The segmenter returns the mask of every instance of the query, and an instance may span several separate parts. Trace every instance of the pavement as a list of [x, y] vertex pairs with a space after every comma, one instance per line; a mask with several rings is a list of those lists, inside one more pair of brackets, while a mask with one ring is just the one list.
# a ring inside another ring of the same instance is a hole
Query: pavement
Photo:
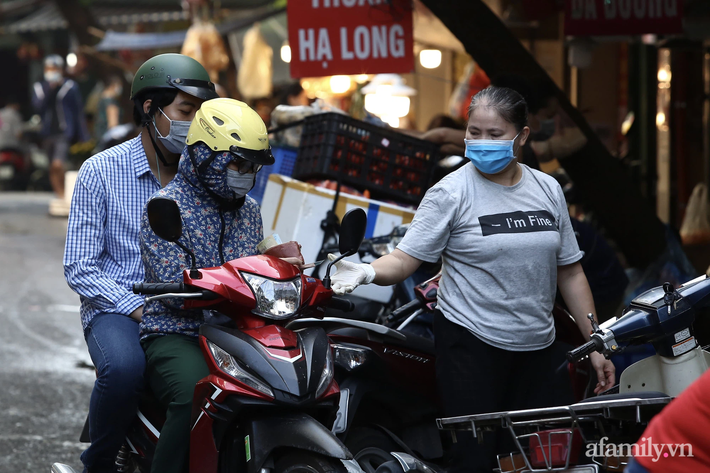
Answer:
[[49, 472], [52, 462], [64, 462], [81, 472], [79, 456], [86, 446], [78, 441], [87, 414], [89, 398], [94, 379], [94, 373], [84, 340], [79, 315], [79, 298], [67, 285], [63, 276], [62, 260], [67, 224], [67, 218], [49, 217], [48, 210], [53, 196], [48, 193], [4, 193], [0, 194], [0, 326], [0, 416], [0, 473]]

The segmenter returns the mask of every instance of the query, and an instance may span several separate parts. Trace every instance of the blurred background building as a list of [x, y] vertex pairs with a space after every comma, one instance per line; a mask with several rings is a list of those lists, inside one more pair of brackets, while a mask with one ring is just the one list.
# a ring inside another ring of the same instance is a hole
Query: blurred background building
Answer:
[[[440, 12], [447, 8], [451, 13], [466, 5], [485, 4], [505, 27], [510, 37], [492, 31], [486, 38], [493, 55], [512, 39], [522, 44], [588, 124], [609, 153], [619, 160], [632, 182], [662, 222], [680, 230], [695, 186], [710, 182], [710, 2], [704, 0], [468, 0], [441, 2], [442, 6], [419, 0], [411, 2], [414, 64], [410, 73], [400, 74], [394, 82], [377, 83], [371, 73], [342, 76], [290, 77], [289, 64], [294, 53], [290, 48], [286, 0], [3, 0], [0, 4], [0, 63], [6, 73], [0, 74], [0, 101], [17, 101], [24, 120], [31, 117], [30, 89], [42, 77], [42, 59], [53, 52], [65, 58], [69, 74], [80, 86], [90, 127], [96, 124], [103, 92], [117, 77], [123, 81], [123, 94], [116, 94], [124, 122], [129, 121], [131, 105], [125, 92], [134, 72], [143, 61], [157, 53], [182, 51], [204, 62], [224, 95], [246, 100], [268, 121], [277, 104], [306, 105], [318, 99], [355, 117], [377, 116], [393, 127], [419, 133], [436, 124], [462, 125], [471, 95], [489, 84], [493, 74], [478, 64], [475, 52], [465, 46], [468, 31], [488, 30], [476, 16], [455, 21]], [[701, 255], [710, 239], [710, 225], [706, 237], [685, 240], [699, 267], [710, 261]], [[580, 125], [579, 115], [549, 112], [555, 123], [554, 134]], [[382, 86], [399, 98], [394, 108], [380, 101]], [[542, 168], [554, 173], [560, 163], [553, 155]], [[93, 147], [73, 148], [80, 161]], [[525, 67], [514, 70], [498, 70], [493, 72], [527, 75]], [[598, 182], [599, 191], [604, 193], [604, 182]]]

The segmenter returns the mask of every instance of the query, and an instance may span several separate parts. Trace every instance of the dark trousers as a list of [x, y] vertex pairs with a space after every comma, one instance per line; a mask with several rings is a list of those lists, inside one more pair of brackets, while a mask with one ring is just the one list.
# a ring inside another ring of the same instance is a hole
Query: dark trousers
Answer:
[[125, 438], [126, 433], [136, 415], [140, 392], [143, 388], [145, 361], [145, 355], [139, 342], [139, 326], [137, 322], [126, 315], [109, 313], [95, 315], [84, 332], [89, 353], [97, 371], [97, 376], [91, 396], [89, 407], [89, 433], [91, 444], [80, 457], [87, 471], [103, 473], [114, 471], [115, 458]]
[[[553, 346], [541, 350], [521, 352], [500, 349], [483, 342], [465, 328], [450, 321], [437, 311], [434, 317], [434, 326], [436, 345], [436, 376], [443, 414], [447, 417], [550, 406], [554, 404], [571, 402], [571, 388], [568, 377], [556, 375], [556, 369], [564, 363], [563, 355]], [[456, 441], [450, 452], [450, 472], [490, 472], [496, 465], [496, 454], [509, 453], [513, 448], [512, 439], [506, 430], [498, 433], [486, 432], [481, 443], [469, 432], [457, 432]]]
[[156, 397], [167, 410], [165, 423], [161, 431], [151, 467], [151, 473], [186, 473], [189, 468], [190, 425], [193, 396], [196, 383], [210, 373], [200, 349], [198, 339], [190, 336], [173, 334], [149, 338], [143, 341], [147, 362], [146, 371], [150, 388]]

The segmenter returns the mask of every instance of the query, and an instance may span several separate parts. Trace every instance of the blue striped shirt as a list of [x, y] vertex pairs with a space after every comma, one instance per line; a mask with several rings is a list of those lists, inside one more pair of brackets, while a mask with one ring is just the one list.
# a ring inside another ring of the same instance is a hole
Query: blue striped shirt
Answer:
[[148, 199], [161, 187], [150, 169], [140, 136], [90, 157], [80, 168], [71, 202], [64, 258], [64, 274], [68, 284], [80, 296], [82, 325], [84, 330], [95, 315], [102, 313], [115, 313], [128, 315], [143, 304], [143, 297], [132, 293], [132, 284], [144, 281], [144, 271], [140, 255], [139, 242], [141, 216]]

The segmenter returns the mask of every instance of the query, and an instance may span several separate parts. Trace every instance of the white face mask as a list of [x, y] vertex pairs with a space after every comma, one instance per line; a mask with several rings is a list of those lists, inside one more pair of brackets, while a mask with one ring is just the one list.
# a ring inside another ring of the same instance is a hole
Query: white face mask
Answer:
[[158, 109], [169, 122], [170, 126], [168, 135], [164, 137], [160, 133], [155, 122], [155, 118], [152, 120], [155, 128], [157, 137], [169, 152], [176, 154], [181, 154], [186, 144], [186, 140], [191, 123], [191, 121], [185, 121], [171, 120], [160, 108]]
[[256, 174], [252, 173], [240, 173], [236, 170], [227, 168], [227, 184], [235, 194], [237, 199], [245, 196], [253, 187]]

